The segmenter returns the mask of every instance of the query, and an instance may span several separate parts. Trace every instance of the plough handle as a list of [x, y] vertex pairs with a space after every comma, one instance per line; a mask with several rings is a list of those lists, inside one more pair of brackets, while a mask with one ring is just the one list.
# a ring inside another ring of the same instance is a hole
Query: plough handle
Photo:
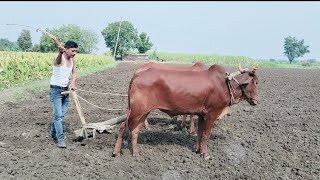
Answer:
[[61, 92], [61, 94], [67, 94], [71, 92], [69, 91], [63, 91], [65, 92]]
[[55, 37], [53, 39], [55, 43], [56, 43], [58, 47], [62, 46], [61, 42]]

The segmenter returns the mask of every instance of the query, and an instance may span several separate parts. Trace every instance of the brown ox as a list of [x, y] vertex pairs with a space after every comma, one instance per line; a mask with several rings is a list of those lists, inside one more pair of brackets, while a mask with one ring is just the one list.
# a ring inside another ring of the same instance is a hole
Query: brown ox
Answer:
[[[134, 76], [140, 73], [149, 69], [149, 68], [153, 68], [166, 70], [185, 71], [202, 71], [208, 69], [208, 67], [204, 64], [200, 62], [196, 62], [194, 65], [190, 66], [181, 66], [165, 64], [158, 63], [152, 62], [150, 62], [142, 65], [135, 71]], [[190, 114], [190, 134], [195, 134], [194, 121], [194, 115], [192, 114]], [[187, 115], [183, 115], [182, 119], [182, 123], [181, 125], [183, 129], [186, 128], [186, 119]], [[149, 127], [149, 124], [146, 117], [145, 122], [145, 126], [148, 130]]]
[[132, 156], [139, 156], [140, 150], [137, 141], [140, 129], [145, 119], [152, 110], [158, 109], [172, 116], [183, 114], [194, 114], [199, 116], [198, 121], [198, 136], [196, 144], [194, 146], [196, 153], [200, 153], [201, 156], [206, 159], [210, 157], [208, 153], [207, 144], [215, 120], [220, 119], [227, 113], [231, 105], [239, 103], [242, 100], [246, 100], [250, 104], [255, 106], [258, 102], [257, 88], [258, 78], [255, 73], [257, 66], [251, 71], [247, 70], [240, 70], [230, 75], [226, 78], [226, 73], [224, 68], [219, 65], [212, 65], [208, 70], [195, 72], [187, 71], [181, 72], [157, 69], [151, 68], [134, 76], [130, 82], [128, 94], [128, 102], [129, 108], [127, 121], [121, 124], [113, 155], [119, 158], [124, 133], [127, 126], [131, 132]]

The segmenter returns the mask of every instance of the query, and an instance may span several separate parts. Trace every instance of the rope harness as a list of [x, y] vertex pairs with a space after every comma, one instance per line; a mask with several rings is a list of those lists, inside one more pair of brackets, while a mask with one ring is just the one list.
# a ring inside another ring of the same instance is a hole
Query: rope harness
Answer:
[[245, 98], [246, 99], [248, 100], [253, 99], [248, 93], [246, 93], [243, 87], [237, 79], [235, 77], [238, 75], [234, 76], [230, 76], [230, 73], [227, 72], [226, 75], [226, 79], [229, 91], [230, 97], [230, 106], [234, 104], [235, 104], [235, 100], [234, 95], [235, 93], [233, 88], [231, 84], [231, 80], [234, 80], [239, 86], [241, 90], [242, 94]]
[[[85, 102], [97, 108], [110, 111], [123, 111], [127, 109], [110, 109], [101, 107], [90, 102], [77, 94], [76, 95], [76, 96]], [[97, 92], [84, 90], [80, 89], [77, 89], [77, 91], [79, 91], [91, 93], [100, 94], [108, 95], [119, 96], [126, 97], [129, 95], [125, 95], [116, 93], [107, 93]]]
[[99, 94], [109, 95], [122, 96], [126, 97], [129, 95], [125, 95], [116, 93], [104, 93], [98, 92], [90, 91], [79, 89], [76, 90], [80, 91], [87, 92]]
[[249, 100], [253, 99], [248, 93], [244, 91], [243, 85], [241, 84], [240, 83], [235, 77], [239, 75], [239, 74], [235, 76], [233, 76], [229, 73], [227, 71], [226, 75], [226, 79], [229, 91], [230, 97], [230, 105], [231, 105], [235, 104], [234, 91], [231, 84], [231, 80], [234, 80], [239, 86], [241, 90], [242, 95], [242, 97], [243, 95], [246, 100]]
[[[235, 99], [233, 93], [234, 95], [234, 91], [231, 84], [231, 80], [236, 78], [232, 77], [230, 77], [230, 73], [228, 71], [226, 74], [226, 79], [229, 91], [230, 97], [230, 106], [234, 104], [235, 103]], [[238, 82], [237, 80], [236, 82]]]

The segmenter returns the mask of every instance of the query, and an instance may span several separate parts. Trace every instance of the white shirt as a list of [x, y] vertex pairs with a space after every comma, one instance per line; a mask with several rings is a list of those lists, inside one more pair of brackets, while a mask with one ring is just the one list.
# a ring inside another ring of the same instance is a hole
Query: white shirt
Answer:
[[66, 59], [65, 58], [63, 54], [62, 56], [62, 61], [63, 65], [59, 66], [53, 66], [52, 74], [50, 83], [51, 85], [55, 85], [63, 87], [67, 87], [69, 82], [69, 80], [73, 67], [73, 59], [70, 59], [71, 64], [71, 68], [67, 67]]

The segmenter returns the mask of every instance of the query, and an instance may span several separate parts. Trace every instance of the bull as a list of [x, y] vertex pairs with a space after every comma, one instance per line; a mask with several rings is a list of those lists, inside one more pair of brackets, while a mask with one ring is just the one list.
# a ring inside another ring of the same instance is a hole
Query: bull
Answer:
[[226, 70], [221, 66], [216, 64], [204, 71], [185, 71], [181, 72], [151, 68], [138, 74], [131, 79], [128, 92], [128, 117], [126, 121], [121, 124], [117, 140], [113, 152], [113, 156], [118, 157], [120, 156], [122, 142], [124, 133], [126, 128], [130, 129], [132, 147], [131, 152], [133, 156], [140, 156], [140, 149], [137, 142], [140, 129], [149, 113], [153, 110], [158, 109], [172, 117], [177, 115], [186, 114], [193, 114], [198, 115], [198, 135], [196, 143], [194, 147], [195, 152], [205, 159], [210, 158], [207, 145], [215, 121], [221, 118], [230, 111], [230, 106], [244, 100], [253, 106], [258, 104], [258, 95], [257, 90], [258, 78], [256, 74], [257, 66], [252, 70], [239, 68], [239, 71], [226, 75]]

